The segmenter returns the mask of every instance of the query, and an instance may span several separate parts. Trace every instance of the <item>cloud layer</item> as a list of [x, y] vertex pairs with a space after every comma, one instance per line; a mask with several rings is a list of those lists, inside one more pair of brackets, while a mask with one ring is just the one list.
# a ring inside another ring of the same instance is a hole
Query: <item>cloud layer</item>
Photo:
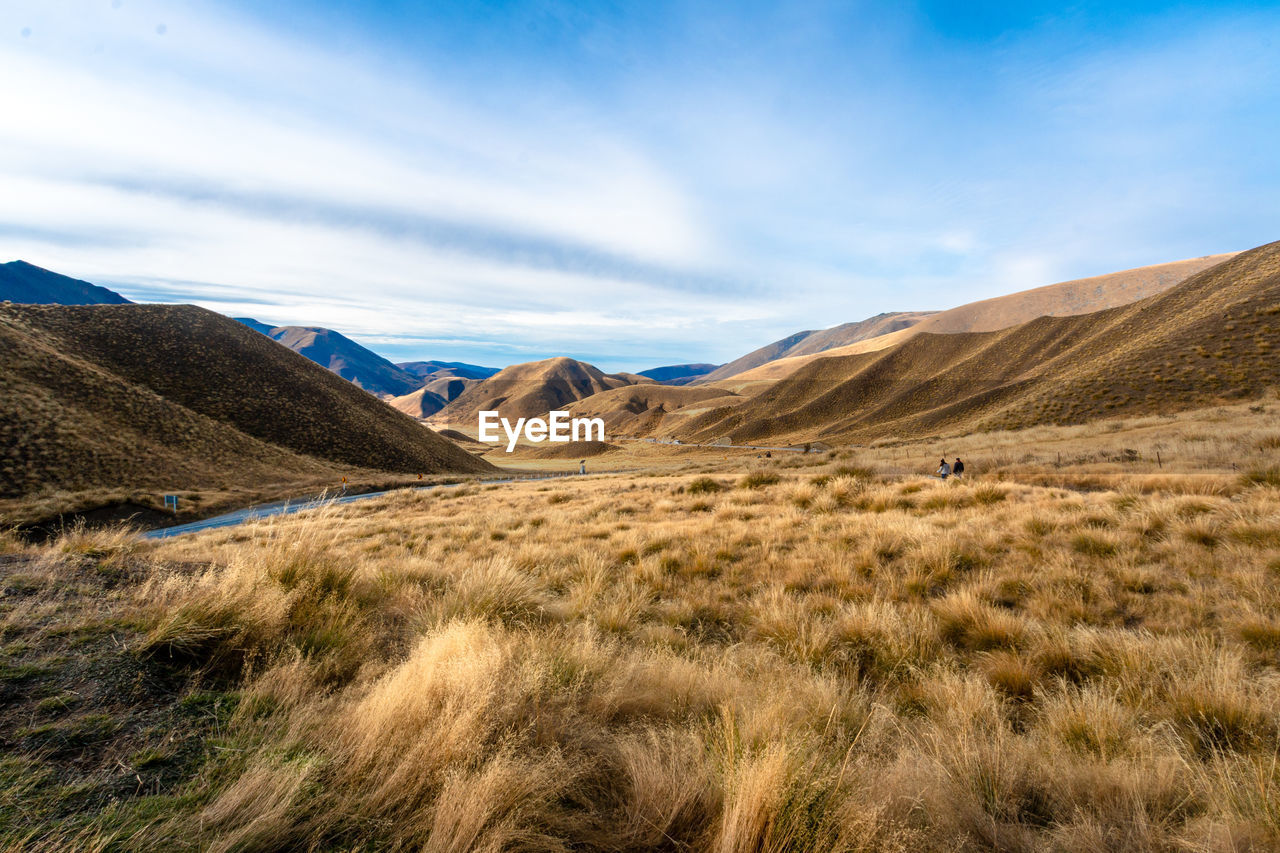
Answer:
[[250, 7], [151, 0], [12, 0], [0, 14], [0, 261], [19, 257], [150, 300], [188, 301], [266, 321], [331, 325], [394, 357], [453, 358], [499, 364], [565, 353], [612, 369], [691, 361], [723, 361], [788, 332], [854, 320], [885, 310], [942, 307], [1056, 280], [1265, 243], [1280, 211], [1280, 170], [1268, 152], [1280, 124], [1280, 14], [1218, 7], [1154, 16], [1078, 9], [1068, 18], [995, 16], [976, 31], [933, 16], [927, 7], [891, 12], [810, 4], [729, 17], [680, 3], [595, 14], [547, 3], [408, 19], [332, 7], [275, 5], [270, 19]]

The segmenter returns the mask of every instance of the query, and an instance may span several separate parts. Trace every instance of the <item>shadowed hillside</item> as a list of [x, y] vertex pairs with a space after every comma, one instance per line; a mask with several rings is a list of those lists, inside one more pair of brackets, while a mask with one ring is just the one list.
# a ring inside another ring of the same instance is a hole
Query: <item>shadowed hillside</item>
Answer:
[[442, 409], [449, 402], [439, 395], [430, 391], [425, 386], [411, 393], [392, 398], [386, 401], [392, 407], [416, 419], [426, 418]]
[[1042, 316], [1074, 316], [1130, 304], [1162, 292], [1194, 275], [1233, 257], [1234, 252], [1138, 268], [1054, 284], [967, 304], [930, 315], [911, 326], [818, 351], [797, 347], [773, 362], [739, 373], [737, 380], [773, 380], [781, 378], [819, 357], [856, 354], [881, 350], [900, 343], [918, 334], [946, 334], [995, 331], [1006, 329]]
[[910, 327], [930, 316], [933, 312], [891, 312], [878, 315], [862, 321], [844, 324], [827, 329], [802, 331], [765, 346], [709, 372], [702, 377], [703, 381], [711, 382], [729, 378], [778, 359], [821, 352]]
[[471, 387], [477, 385], [481, 380], [463, 378], [455, 376], [434, 374], [439, 378], [429, 379], [425, 385], [412, 393], [396, 397], [387, 401], [395, 408], [415, 418], [426, 418], [439, 411]]
[[719, 388], [697, 386], [671, 386], [656, 384], [644, 384], [624, 387], [601, 392], [574, 403], [567, 409], [572, 417], [602, 417], [605, 423], [605, 435], [642, 437], [650, 435], [661, 429], [669, 431], [672, 420], [680, 420], [691, 411], [699, 412], [712, 407], [737, 404], [742, 399]]
[[467, 390], [433, 417], [433, 421], [443, 425], [455, 424], [465, 429], [473, 429], [477, 426], [479, 412], [483, 410], [498, 410], [503, 418], [538, 417], [599, 392], [652, 380], [629, 374], [605, 374], [594, 366], [565, 357], [513, 365]]
[[710, 412], [689, 423], [686, 434], [701, 438], [730, 434], [739, 441], [790, 435], [850, 439], [1017, 427], [1046, 423], [1077, 423], [1120, 414], [1166, 412], [1227, 400], [1255, 397], [1280, 383], [1280, 361], [1274, 355], [1280, 344], [1280, 242], [1233, 257], [1158, 295], [1131, 305], [1073, 317], [1044, 317], [998, 332], [943, 335], [921, 334], [878, 352], [818, 358], [739, 407]]
[[20, 260], [0, 264], [0, 302], [7, 301], [22, 304], [52, 304], [75, 305], [106, 304], [131, 304], [129, 300], [112, 290], [53, 272]]
[[423, 382], [420, 378], [401, 369], [382, 357], [331, 329], [317, 327], [283, 326], [264, 332], [267, 336], [375, 395], [392, 397], [406, 394], [420, 387]]
[[73, 491], [101, 487], [200, 488], [269, 478], [275, 481], [322, 474], [344, 467], [402, 473], [475, 472], [489, 467], [340, 378], [228, 318], [194, 306], [28, 306], [0, 305], [0, 470], [4, 498], [55, 488]]

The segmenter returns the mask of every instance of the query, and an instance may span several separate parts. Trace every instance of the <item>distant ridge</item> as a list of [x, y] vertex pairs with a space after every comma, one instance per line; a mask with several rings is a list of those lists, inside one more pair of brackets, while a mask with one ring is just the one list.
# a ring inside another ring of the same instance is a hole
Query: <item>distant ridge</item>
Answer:
[[1272, 243], [1222, 261], [1161, 292], [1135, 303], [1086, 314], [1039, 318], [1001, 331], [915, 335], [882, 350], [848, 355], [825, 354], [803, 365], [756, 396], [735, 407], [719, 407], [686, 422], [679, 435], [709, 440], [727, 434], [735, 440], [810, 438], [862, 441], [884, 436], [918, 436], [1072, 423], [1130, 414], [1164, 413], [1223, 401], [1256, 398], [1280, 383], [1280, 379], [1280, 243]]
[[111, 304], [132, 304], [128, 299], [109, 289], [56, 273], [21, 260], [16, 260], [8, 263], [0, 264], [0, 302], [6, 301], [22, 304], [50, 304], [73, 305]]
[[498, 410], [502, 417], [510, 419], [545, 416], [549, 411], [563, 408], [576, 401], [600, 392], [641, 382], [652, 383], [651, 379], [629, 374], [606, 374], [589, 364], [565, 357], [561, 357], [510, 366], [465, 391], [456, 399], [432, 417], [434, 423], [476, 429], [480, 410]]
[[449, 376], [467, 379], [486, 379], [498, 373], [500, 368], [486, 367], [459, 362], [423, 361], [397, 363], [396, 367], [409, 373], [424, 379], [431, 379]]
[[654, 368], [638, 372], [638, 375], [646, 377], [665, 384], [674, 385], [684, 385], [696, 380], [717, 369], [719, 365], [700, 363], [691, 364], [673, 365]]
[[422, 379], [396, 366], [389, 361], [334, 330], [322, 327], [286, 326], [273, 327], [250, 318], [234, 318], [240, 323], [261, 333], [377, 396], [394, 397], [410, 393], [423, 385]]
[[844, 324], [823, 330], [810, 330], [799, 332], [755, 350], [708, 373], [701, 380], [709, 382], [735, 377], [747, 371], [778, 359], [821, 352], [914, 326], [935, 312], [920, 312], [895, 312], [883, 313], [861, 321]]
[[1196, 274], [1234, 257], [1234, 252], [1147, 266], [1048, 285], [966, 304], [930, 315], [905, 328], [825, 350], [821, 353], [794, 349], [782, 358], [738, 374], [735, 378], [741, 380], [778, 379], [821, 356], [855, 354], [883, 349], [922, 333], [944, 334], [996, 331], [1027, 322], [1041, 316], [1074, 316], [1130, 304], [1166, 290]]

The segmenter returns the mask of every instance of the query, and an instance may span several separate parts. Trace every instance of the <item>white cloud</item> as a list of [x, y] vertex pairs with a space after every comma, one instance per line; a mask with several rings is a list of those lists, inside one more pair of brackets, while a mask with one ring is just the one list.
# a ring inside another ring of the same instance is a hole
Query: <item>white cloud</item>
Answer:
[[[1278, 79], [1275, 54], [1239, 48], [1274, 19], [1226, 19], [1216, 27], [1154, 29], [1114, 44], [1044, 56], [1046, 34], [1004, 41], [996, 63], [927, 38], [904, 11], [878, 37], [834, 44], [830, 26], [805, 26], [756, 55], [731, 32], [722, 43], [744, 47], [729, 60], [694, 42], [647, 59], [621, 37], [599, 56], [628, 47], [626, 78], [602, 94], [587, 80], [567, 80], [550, 95], [535, 89], [479, 93], [449, 76], [444, 61], [416, 63], [348, 45], [341, 53], [267, 28], [207, 3], [6, 0], [0, 14], [0, 253], [149, 296], [192, 299], [228, 312], [327, 325], [370, 339], [572, 350], [663, 352], [678, 360], [730, 358], [791, 331], [853, 320], [886, 310], [939, 307], [1068, 278], [1262, 242], [1279, 209], [1278, 177], [1239, 140], [1270, 137], [1280, 121], [1256, 118]], [[743, 32], [763, 43], [773, 36], [745, 22]]]

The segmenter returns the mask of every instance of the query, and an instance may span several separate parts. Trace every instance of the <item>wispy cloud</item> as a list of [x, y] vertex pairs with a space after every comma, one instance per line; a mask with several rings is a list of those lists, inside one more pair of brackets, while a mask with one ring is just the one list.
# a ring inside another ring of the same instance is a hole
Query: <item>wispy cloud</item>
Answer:
[[257, 15], [265, 7], [149, 0], [9, 0], [0, 10], [0, 258], [20, 257], [148, 299], [189, 301], [266, 320], [330, 325], [403, 356], [514, 360], [560, 353], [601, 356], [605, 367], [638, 369], [663, 361], [724, 360], [797, 328], [826, 326], [886, 310], [945, 306], [1054, 280], [1265, 242], [1280, 210], [1280, 170], [1258, 143], [1280, 131], [1280, 63], [1264, 43], [1280, 35], [1280, 14], [1218, 6], [1153, 15], [1139, 11], [1017, 17], [1017, 27], [960, 28], [920, 10], [802, 4], [726, 16], [703, 4], [661, 3], [627, 12], [518, 4], [494, 13], [460, 7], [417, 18], [323, 16], [324, 5], [273, 4], [274, 20]]

